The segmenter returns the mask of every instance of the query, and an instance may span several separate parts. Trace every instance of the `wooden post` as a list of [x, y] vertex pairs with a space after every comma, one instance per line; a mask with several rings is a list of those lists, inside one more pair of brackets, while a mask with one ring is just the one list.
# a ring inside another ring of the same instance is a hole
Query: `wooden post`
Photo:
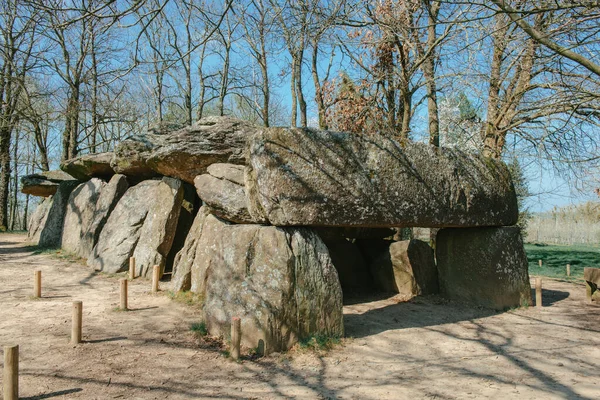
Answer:
[[128, 292], [127, 294], [128, 286], [128, 281], [126, 278], [122, 278], [121, 280], [120, 278], [120, 308], [123, 312], [124, 311], [128, 310]]
[[82, 301], [73, 301], [72, 320], [72, 324], [71, 343], [76, 344], [81, 343], [82, 335]]
[[18, 344], [13, 346], [4, 346], [4, 360], [3, 389], [4, 400], [18, 400], [19, 394], [18, 380], [19, 360], [19, 348]]
[[536, 295], [536, 307], [539, 308], [543, 307], [542, 302], [542, 279], [543, 278], [539, 277], [536, 280], [536, 285], [535, 289]]
[[34, 270], [34, 297], [37, 298], [41, 298], [41, 272], [40, 270], [36, 270], [35, 272]]
[[569, 278], [571, 275], [570, 264], [567, 264], [566, 267], [566, 273]]
[[539, 263], [539, 267], [541, 268], [543, 263], [542, 262], [541, 258], [538, 263]]
[[160, 266], [156, 265], [153, 266], [152, 283], [152, 292], [154, 293], [158, 292], [159, 288], [160, 270]]
[[135, 279], [135, 257], [130, 257], [129, 262], [129, 279], [131, 280]]
[[233, 360], [239, 360], [240, 356], [241, 331], [241, 321], [239, 317], [233, 317], [231, 325], [231, 349], [230, 353]]

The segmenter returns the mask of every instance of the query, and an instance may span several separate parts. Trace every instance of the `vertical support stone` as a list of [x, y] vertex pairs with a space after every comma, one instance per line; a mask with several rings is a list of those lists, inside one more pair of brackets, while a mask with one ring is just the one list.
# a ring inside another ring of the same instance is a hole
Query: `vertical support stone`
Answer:
[[153, 293], [157, 293], [159, 289], [160, 270], [160, 266], [156, 265], [153, 266], [152, 283], [152, 291]]
[[233, 360], [239, 360], [240, 356], [241, 331], [241, 321], [239, 317], [233, 317], [231, 323], [231, 349], [230, 353]]
[[566, 266], [566, 273], [569, 278], [571, 275], [571, 266], [572, 265], [568, 264]]
[[41, 298], [41, 271], [37, 269], [34, 273], [34, 292], [33, 296], [36, 298]]
[[82, 337], [82, 301], [73, 301], [72, 318], [72, 322], [71, 343], [76, 344], [81, 343]]
[[543, 278], [539, 277], [536, 280], [536, 285], [535, 289], [536, 295], [536, 306], [537, 308], [541, 308], [543, 307], [542, 300], [542, 279]]
[[541, 259], [538, 261], [538, 262], [540, 269], [542, 267], [543, 263]]
[[129, 310], [128, 309], [128, 281], [126, 278], [122, 278], [121, 280], [120, 278], [120, 310], [125, 311]]
[[18, 380], [19, 360], [19, 348], [18, 344], [13, 346], [4, 346], [4, 360], [3, 389], [4, 400], [18, 400], [19, 394]]
[[129, 279], [131, 280], [135, 279], [135, 257], [130, 257], [129, 262]]

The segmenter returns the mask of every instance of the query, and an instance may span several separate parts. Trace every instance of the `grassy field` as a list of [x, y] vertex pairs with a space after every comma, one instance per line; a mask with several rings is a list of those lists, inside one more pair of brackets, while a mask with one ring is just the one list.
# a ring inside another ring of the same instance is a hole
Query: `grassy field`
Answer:
[[[529, 273], [532, 275], [539, 275], [557, 278], [569, 279], [566, 275], [566, 265], [571, 264], [571, 279], [575, 280], [583, 278], [583, 271], [584, 267], [593, 267], [600, 268], [600, 246], [578, 245], [549, 245], [537, 244], [525, 244], [525, 248], [529, 264]], [[538, 263], [542, 259], [542, 267], [540, 268]]]

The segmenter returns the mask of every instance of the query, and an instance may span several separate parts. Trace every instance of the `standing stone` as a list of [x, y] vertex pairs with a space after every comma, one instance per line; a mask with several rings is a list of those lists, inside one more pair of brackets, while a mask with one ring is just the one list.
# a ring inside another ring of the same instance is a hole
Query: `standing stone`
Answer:
[[61, 248], [76, 255], [83, 258], [88, 258], [91, 248], [83, 245], [85, 236], [89, 229], [94, 217], [96, 205], [101, 192], [107, 184], [98, 178], [94, 178], [79, 185], [71, 192], [65, 214], [64, 224], [61, 242]]
[[137, 274], [147, 275], [152, 269], [153, 263], [160, 265], [168, 253], [172, 242], [182, 198], [181, 183], [171, 178], [165, 178], [161, 180], [152, 180], [144, 181], [128, 189], [110, 214], [99, 236], [98, 241], [87, 264], [97, 270], [112, 273], [124, 271], [128, 269], [129, 258], [135, 254], [136, 260]]
[[209, 214], [204, 219], [200, 238], [197, 239], [195, 259], [191, 272], [191, 290], [204, 298], [204, 314], [209, 332], [214, 335], [229, 334], [231, 317], [238, 316], [242, 319], [242, 345], [255, 348], [262, 341], [266, 353], [288, 349], [300, 339], [314, 335], [343, 336], [342, 294], [338, 278], [325, 245], [315, 233], [306, 229], [284, 229], [271, 226], [249, 225], [232, 225]]
[[376, 285], [380, 290], [391, 293], [397, 293], [411, 297], [423, 294], [433, 294], [439, 292], [438, 275], [432, 248], [425, 242], [414, 239], [405, 241], [393, 242], [371, 263], [370, 268]]
[[147, 216], [140, 231], [139, 240], [135, 248], [133, 255], [136, 261], [136, 276], [147, 276], [151, 275], [154, 264], [161, 268], [161, 276], [164, 271], [166, 259], [171, 248], [175, 235], [179, 216], [184, 195], [183, 183], [179, 180], [165, 177], [151, 195], [156, 200], [149, 209]]
[[513, 307], [532, 305], [531, 292], [528, 271], [528, 264], [519, 228], [514, 227], [497, 227], [462, 229], [443, 229], [438, 232], [436, 253], [441, 293], [448, 298], [471, 303], [480, 306], [501, 310]]
[[177, 254], [174, 261], [173, 268], [172, 290], [177, 292], [180, 291], [187, 291], [191, 289], [191, 272], [197, 256], [198, 241], [201, 237], [205, 219], [209, 213], [208, 207], [202, 206], [195, 217], [187, 236], [183, 248]]
[[378, 135], [361, 135], [304, 129], [267, 128], [256, 133], [249, 142], [249, 168], [246, 179], [246, 189], [250, 214], [255, 220], [266, 220], [276, 226], [338, 226], [393, 227], [415, 226], [424, 227], [464, 227], [506, 225], [514, 224], [518, 217], [516, 197], [509, 171], [502, 162], [450, 148], [436, 148], [422, 143], [411, 143], [403, 147], [393, 139]]
[[53, 202], [52, 197], [47, 197], [40, 203], [30, 217], [28, 225], [28, 242], [34, 245], [38, 245], [41, 232], [45, 225], [48, 214]]
[[263, 222], [254, 220], [249, 214], [247, 206], [247, 198], [244, 185], [244, 166], [231, 164], [217, 163], [209, 166], [207, 170], [207, 174], [199, 175], [193, 180], [198, 194], [202, 201], [211, 208], [212, 213], [226, 220], [238, 223], [254, 223]]
[[94, 213], [88, 226], [84, 232], [81, 241], [81, 248], [80, 252], [83, 257], [87, 258], [91, 256], [94, 247], [97, 242], [102, 229], [107, 221], [108, 217], [120, 199], [129, 187], [126, 176], [117, 174], [113, 176], [107, 184], [102, 189], [99, 196], [96, 201], [94, 206]]
[[584, 279], [586, 282], [586, 295], [589, 301], [596, 300], [600, 300], [600, 293], [599, 289], [600, 285], [600, 268], [584, 267]]
[[174, 274], [173, 271], [177, 255], [184, 247], [190, 231], [200, 207], [201, 203], [196, 193], [194, 186], [184, 182], [183, 185], [183, 199], [181, 205], [174, 239], [167, 257], [164, 273], [169, 274], [172, 282]]
[[111, 165], [116, 172], [127, 175], [149, 177], [157, 175], [163, 175], [173, 177], [193, 184], [194, 178], [206, 172], [208, 166], [214, 163], [224, 163], [243, 164], [245, 160], [245, 152], [247, 139], [259, 128], [251, 123], [228, 117], [206, 117], [191, 126], [173, 132], [163, 133], [148, 133], [144, 135], [128, 138], [117, 145]]
[[59, 247], [61, 243], [65, 214], [71, 192], [78, 186], [79, 182], [77, 181], [65, 181], [60, 183], [55, 195], [52, 198], [52, 202], [47, 215], [46, 220], [39, 236], [39, 246], [44, 247]]

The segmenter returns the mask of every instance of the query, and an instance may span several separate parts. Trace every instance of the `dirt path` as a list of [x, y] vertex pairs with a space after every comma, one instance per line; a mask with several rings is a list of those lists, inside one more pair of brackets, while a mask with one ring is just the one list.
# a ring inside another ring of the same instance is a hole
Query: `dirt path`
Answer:
[[[47, 255], [34, 255], [24, 244], [24, 236], [0, 234], [0, 345], [20, 344], [21, 397], [29, 399], [114, 399], [268, 398], [445, 399], [491, 398], [506, 399], [599, 399], [600, 392], [600, 306], [584, 305], [584, 285], [547, 280], [544, 294], [547, 307], [542, 310], [531, 308], [497, 314], [448, 303], [436, 296], [400, 303], [392, 299], [346, 306], [346, 331], [351, 338], [342, 346], [324, 356], [312, 353], [272, 356], [260, 360], [235, 363], [225, 358], [218, 349], [202, 347], [189, 328], [191, 324], [200, 320], [198, 312], [163, 295], [150, 295], [148, 280], [136, 280], [130, 286], [130, 312], [115, 311], [118, 301], [118, 278], [100, 275], [81, 265], [58, 260]], [[72, 300], [84, 301], [84, 343], [76, 346], [69, 345]], [[34, 269], [41, 269], [43, 276], [43, 299], [31, 300]]]

